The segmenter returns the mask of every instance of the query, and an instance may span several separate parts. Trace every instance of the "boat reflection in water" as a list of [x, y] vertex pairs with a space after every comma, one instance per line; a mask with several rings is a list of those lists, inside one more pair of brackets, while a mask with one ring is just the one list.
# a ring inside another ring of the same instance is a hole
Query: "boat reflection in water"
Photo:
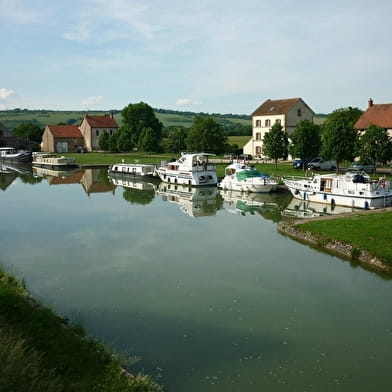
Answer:
[[224, 200], [224, 208], [229, 212], [243, 216], [247, 215], [253, 215], [256, 213], [263, 216], [265, 218], [274, 221], [280, 221], [281, 211], [288, 205], [288, 200], [292, 199], [292, 196], [288, 194], [276, 193], [253, 193], [219, 190]]
[[282, 216], [286, 217], [290, 217], [298, 219], [309, 218], [327, 215], [339, 214], [350, 213], [357, 210], [356, 209], [349, 207], [340, 206], [324, 204], [300, 200], [293, 198], [289, 205], [287, 207], [282, 213]]
[[216, 186], [210, 187], [195, 187], [184, 185], [171, 184], [163, 182], [159, 184], [159, 185], [157, 194], [161, 195], [163, 201], [174, 203], [179, 205], [181, 211], [186, 214], [193, 217], [198, 217], [215, 215], [217, 210], [220, 209], [221, 203], [221, 199]]
[[76, 171], [80, 171], [80, 169], [70, 169], [56, 170], [45, 167], [39, 167], [33, 166], [32, 169], [33, 175], [46, 178], [49, 177], [59, 177], [63, 178], [72, 176]]
[[141, 191], [146, 190], [156, 190], [158, 185], [160, 181], [159, 179], [153, 177], [144, 179], [139, 178], [135, 178], [135, 177], [131, 175], [110, 173], [109, 172], [108, 176], [110, 180], [114, 185], [139, 190]]
[[132, 204], [146, 205], [150, 203], [154, 200], [160, 179], [154, 177], [138, 178], [132, 175], [133, 174], [128, 175], [119, 173], [109, 173], [108, 177], [111, 183], [116, 186], [123, 188], [123, 199]]

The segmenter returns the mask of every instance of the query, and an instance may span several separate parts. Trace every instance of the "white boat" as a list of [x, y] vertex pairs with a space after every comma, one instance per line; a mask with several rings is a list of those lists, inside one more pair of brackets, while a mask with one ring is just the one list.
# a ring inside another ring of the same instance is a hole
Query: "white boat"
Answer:
[[172, 162], [162, 162], [160, 167], [155, 171], [162, 181], [169, 183], [194, 186], [214, 186], [218, 183], [215, 164], [209, 161], [210, 157], [216, 155], [207, 153], [183, 153], [179, 159]]
[[74, 158], [70, 157], [60, 156], [54, 153], [46, 153], [41, 152], [33, 154], [33, 160], [32, 165], [38, 167], [46, 167], [52, 169], [69, 169], [74, 168], [78, 166]]
[[124, 175], [131, 176], [135, 178], [139, 178], [150, 177], [156, 176], [155, 172], [156, 170], [156, 165], [152, 164], [126, 163], [118, 163], [110, 166], [107, 173], [111, 173]]
[[365, 172], [349, 171], [344, 174], [331, 174], [315, 175], [311, 177], [299, 177], [283, 178], [284, 183], [289, 189], [295, 198], [307, 201], [328, 204], [332, 206], [345, 206], [355, 208], [373, 209], [392, 205], [392, 192], [389, 181], [384, 177], [377, 180], [372, 180]]
[[32, 151], [17, 151], [15, 148], [11, 147], [0, 147], [0, 160], [4, 161], [15, 162], [31, 162], [32, 160]]
[[267, 175], [261, 174], [258, 170], [253, 167], [247, 166], [243, 160], [234, 160], [233, 163], [225, 168], [225, 175], [221, 182], [217, 185], [224, 190], [231, 190], [245, 192], [266, 193], [274, 190], [278, 184], [278, 181], [274, 178]]
[[164, 201], [177, 204], [182, 212], [190, 216], [195, 217], [208, 216], [215, 215], [218, 207], [218, 200], [217, 202], [218, 191], [216, 186], [204, 187], [195, 187], [183, 185], [169, 184], [164, 182], [160, 182], [157, 193], [162, 197], [162, 201]]

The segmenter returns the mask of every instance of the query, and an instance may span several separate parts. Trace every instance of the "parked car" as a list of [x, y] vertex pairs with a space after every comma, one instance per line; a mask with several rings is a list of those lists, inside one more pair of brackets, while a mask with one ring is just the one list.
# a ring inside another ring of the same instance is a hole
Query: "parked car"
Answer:
[[363, 171], [369, 173], [375, 173], [376, 171], [376, 165], [374, 164], [367, 164], [359, 162], [353, 162], [348, 168], [348, 170], [355, 171]]
[[306, 169], [309, 163], [310, 161], [311, 163], [312, 158], [307, 158], [303, 160], [301, 159], [297, 159], [293, 161], [293, 168], [296, 169]]
[[313, 159], [308, 163], [308, 169], [313, 170], [335, 170], [337, 167], [337, 162], [333, 160], [329, 161], [324, 161], [321, 157], [317, 157]]

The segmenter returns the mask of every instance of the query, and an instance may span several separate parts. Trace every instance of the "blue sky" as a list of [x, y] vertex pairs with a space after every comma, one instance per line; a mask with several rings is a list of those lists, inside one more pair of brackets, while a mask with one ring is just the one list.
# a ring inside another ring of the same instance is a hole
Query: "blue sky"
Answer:
[[0, 0], [0, 110], [17, 108], [65, 110], [100, 110], [121, 109], [130, 103], [145, 102], [155, 108], [224, 113], [250, 114], [266, 99], [301, 97], [317, 113], [328, 113], [339, 108], [351, 106], [365, 109], [370, 96], [377, 103], [392, 103], [392, 85], [392, 0], [344, 0], [279, 0], [201, 0], [195, 1], [159, 0]]

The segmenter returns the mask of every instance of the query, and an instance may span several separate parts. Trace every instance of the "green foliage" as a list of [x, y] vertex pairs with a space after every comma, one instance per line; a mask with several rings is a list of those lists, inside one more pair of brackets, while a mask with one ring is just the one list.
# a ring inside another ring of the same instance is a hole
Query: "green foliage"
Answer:
[[289, 147], [290, 154], [294, 157], [304, 159], [314, 157], [319, 155], [320, 150], [321, 146], [320, 127], [319, 125], [315, 124], [308, 120], [304, 120], [298, 123], [297, 127], [290, 137], [292, 143]]
[[26, 122], [28, 123], [23, 123], [17, 127], [13, 130], [14, 135], [15, 135], [21, 138], [26, 139], [40, 143], [42, 140], [43, 129], [42, 129], [36, 124], [32, 122]]
[[362, 113], [360, 109], [348, 107], [350, 108], [336, 110], [328, 116], [323, 128], [322, 143], [321, 154], [322, 158], [328, 160], [332, 159], [337, 161], [337, 164], [344, 160], [353, 161], [355, 154], [355, 148], [357, 137], [357, 132], [354, 128], [354, 125]]
[[110, 139], [109, 133], [105, 131], [100, 137], [99, 140], [99, 146], [101, 150], [108, 151], [109, 149], [109, 137]]
[[[162, 137], [162, 124], [156, 117], [152, 108], [146, 103], [141, 102], [137, 104], [130, 104], [121, 111], [123, 119], [120, 131], [123, 134], [130, 137], [130, 143], [135, 146], [142, 148], [142, 144], [146, 145], [149, 149], [153, 148], [155, 149], [149, 151], [157, 151], [159, 145]], [[125, 151], [129, 151], [129, 145], [127, 145], [125, 149], [122, 143], [119, 150]], [[156, 139], [153, 143], [152, 139]], [[121, 139], [124, 143], [126, 141]]]
[[188, 135], [186, 142], [188, 150], [191, 150], [201, 152], [208, 152], [218, 154], [225, 152], [228, 148], [227, 136], [223, 132], [222, 126], [211, 117], [196, 116], [194, 120], [194, 124]]
[[275, 165], [277, 169], [277, 160], [280, 158], [287, 159], [288, 153], [288, 140], [287, 133], [283, 129], [282, 125], [276, 122], [272, 127], [270, 131], [265, 133], [263, 140], [263, 154], [271, 159], [275, 160]]
[[142, 151], [151, 152], [159, 152], [160, 146], [160, 139], [157, 138], [156, 132], [150, 127], [145, 127], [142, 131], [139, 138], [139, 147]]
[[363, 135], [361, 135], [357, 142], [357, 153], [360, 157], [360, 160], [365, 163], [370, 163], [374, 164], [381, 163], [385, 163], [392, 159], [392, 142], [390, 138], [386, 129], [379, 127], [375, 125], [370, 125]]
[[185, 127], [181, 126], [179, 126], [171, 129], [168, 134], [168, 137], [165, 142], [165, 151], [172, 153], [178, 153], [182, 151], [185, 151], [187, 147], [186, 144], [186, 139], [188, 135], [188, 131]]

